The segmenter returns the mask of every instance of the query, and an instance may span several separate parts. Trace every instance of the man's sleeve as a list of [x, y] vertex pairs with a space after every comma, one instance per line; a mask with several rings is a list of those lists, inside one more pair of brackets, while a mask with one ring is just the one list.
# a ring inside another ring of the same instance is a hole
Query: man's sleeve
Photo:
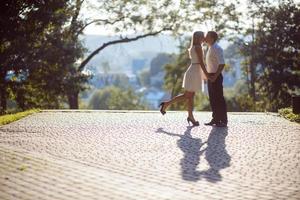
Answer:
[[221, 64], [225, 64], [225, 62], [223, 54], [223, 50], [221, 48], [217, 48], [216, 51], [216, 55], [219, 65]]

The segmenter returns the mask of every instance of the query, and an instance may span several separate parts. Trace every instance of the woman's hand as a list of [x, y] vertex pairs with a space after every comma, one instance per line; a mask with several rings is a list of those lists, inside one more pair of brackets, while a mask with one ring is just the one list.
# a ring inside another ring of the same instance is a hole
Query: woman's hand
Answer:
[[204, 71], [205, 77], [206, 75], [207, 80], [212, 81], [212, 75], [211, 75], [206, 71]]

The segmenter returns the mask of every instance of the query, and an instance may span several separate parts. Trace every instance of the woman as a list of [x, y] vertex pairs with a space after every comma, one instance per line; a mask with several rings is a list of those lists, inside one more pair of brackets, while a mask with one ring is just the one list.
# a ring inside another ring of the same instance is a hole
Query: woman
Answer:
[[[190, 121], [194, 126], [199, 126], [199, 122], [194, 119], [193, 112], [193, 102], [194, 96], [196, 91], [200, 90], [202, 87], [202, 78], [208, 77], [207, 71], [203, 62], [203, 54], [201, 45], [204, 40], [204, 33], [200, 31], [195, 31], [191, 41], [191, 45], [189, 49], [189, 56], [191, 60], [191, 64], [187, 70], [184, 75], [183, 82], [182, 86], [185, 90], [184, 94], [181, 94], [175, 97], [168, 101], [162, 102], [160, 105], [160, 111], [163, 115], [167, 112], [165, 110], [172, 104], [179, 101], [183, 101], [183, 100], [187, 101], [188, 109], [188, 114], [187, 121], [190, 125]], [[202, 77], [203, 72], [206, 77]]]

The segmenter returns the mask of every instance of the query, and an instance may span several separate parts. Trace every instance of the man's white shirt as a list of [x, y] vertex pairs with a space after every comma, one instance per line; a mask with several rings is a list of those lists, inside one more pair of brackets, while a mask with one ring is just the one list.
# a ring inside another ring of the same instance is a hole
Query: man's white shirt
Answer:
[[225, 64], [223, 53], [223, 51], [221, 47], [216, 43], [213, 44], [213, 45], [209, 47], [206, 56], [206, 61], [207, 69], [208, 73], [216, 73], [219, 65], [221, 64]]

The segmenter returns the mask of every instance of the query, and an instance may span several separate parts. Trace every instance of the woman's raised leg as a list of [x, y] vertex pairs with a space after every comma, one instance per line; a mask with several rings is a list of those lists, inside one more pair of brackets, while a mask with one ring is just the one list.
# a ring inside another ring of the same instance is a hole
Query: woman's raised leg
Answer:
[[186, 100], [185, 93], [183, 94], [181, 94], [174, 97], [168, 101], [162, 102], [161, 107], [162, 105], [162, 109], [164, 112], [167, 108], [167, 107], [176, 102], [177, 102], [181, 101]]

